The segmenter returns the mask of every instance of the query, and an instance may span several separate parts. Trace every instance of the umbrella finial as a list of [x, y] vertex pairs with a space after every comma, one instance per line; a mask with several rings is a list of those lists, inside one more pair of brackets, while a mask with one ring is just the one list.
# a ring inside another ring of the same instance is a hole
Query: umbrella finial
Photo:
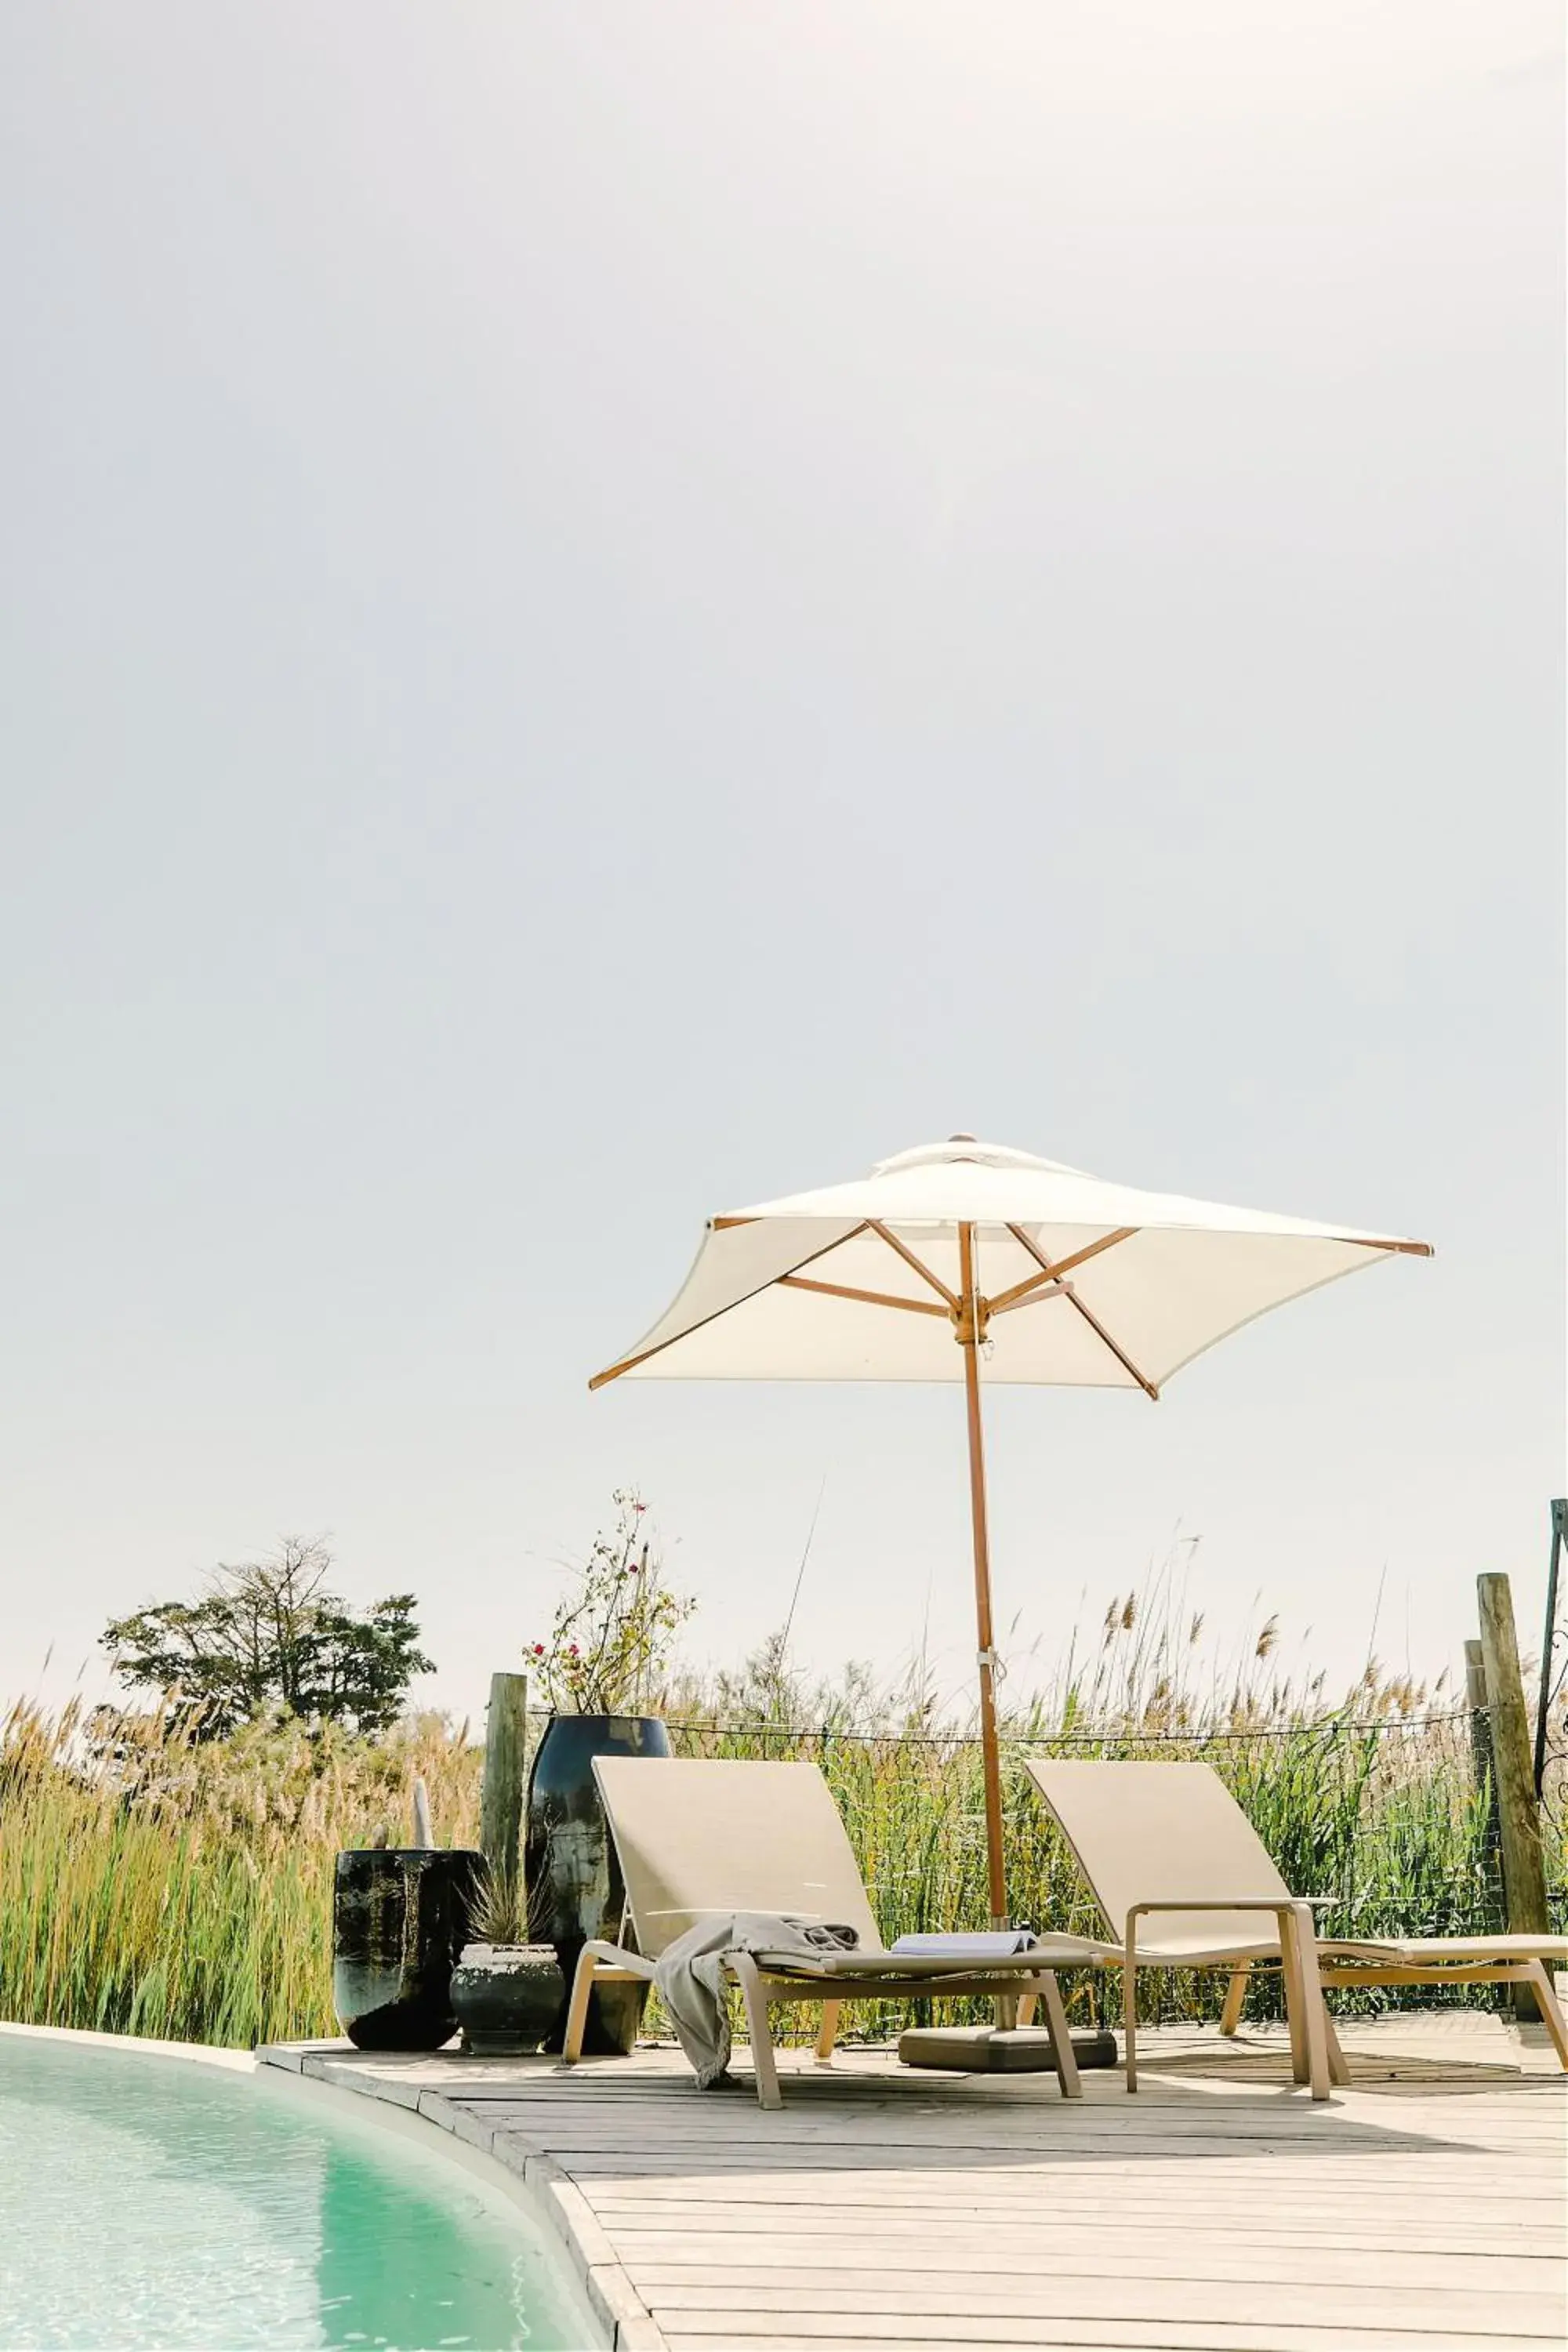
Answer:
[[957, 1131], [951, 1135], [947, 1140], [957, 1143], [973, 1143], [978, 1139], [973, 1133], [967, 1131]]

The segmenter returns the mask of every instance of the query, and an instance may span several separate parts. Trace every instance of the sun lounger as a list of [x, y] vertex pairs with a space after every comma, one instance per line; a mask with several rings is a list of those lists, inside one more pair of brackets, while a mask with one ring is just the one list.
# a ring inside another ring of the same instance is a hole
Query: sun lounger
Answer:
[[1349, 2076], [1321, 1997], [1324, 1986], [1510, 1982], [1530, 1987], [1563, 2070], [1568, 2071], [1568, 2037], [1546, 1962], [1568, 1960], [1568, 1937], [1509, 1935], [1456, 1938], [1319, 1940], [1311, 1900], [1293, 1897], [1258, 1833], [1212, 1768], [1202, 1763], [1061, 1761], [1031, 1758], [1026, 1768], [1063, 1832], [1121, 1949], [1128, 2088], [1136, 2089], [1135, 1984], [1139, 1967], [1226, 1970], [1230, 1978], [1220, 2030], [1236, 2032], [1249, 1974], [1258, 1966], [1277, 1966], [1283, 1974], [1295, 2074], [1321, 2099]]
[[594, 1768], [625, 1877], [628, 1917], [619, 1945], [595, 1940], [585, 1945], [574, 1979], [563, 2055], [568, 2064], [580, 2058], [589, 1999], [595, 1981], [653, 1980], [656, 1960], [674, 1939], [702, 1918], [752, 1912], [851, 1927], [858, 1938], [853, 1953], [825, 1955], [819, 1967], [794, 1955], [783, 1965], [763, 1953], [727, 1951], [723, 1969], [742, 1992], [761, 2105], [782, 2105], [768, 2011], [786, 2004], [820, 2003], [824, 2012], [816, 2054], [829, 2057], [842, 2002], [1026, 1992], [1040, 2000], [1064, 2096], [1082, 2095], [1053, 1964], [1083, 1966], [1108, 1956], [1104, 1948], [1080, 1937], [1051, 1937], [1026, 1953], [973, 1960], [890, 1956], [882, 1942], [837, 1807], [818, 1768], [806, 1763], [605, 1757]]

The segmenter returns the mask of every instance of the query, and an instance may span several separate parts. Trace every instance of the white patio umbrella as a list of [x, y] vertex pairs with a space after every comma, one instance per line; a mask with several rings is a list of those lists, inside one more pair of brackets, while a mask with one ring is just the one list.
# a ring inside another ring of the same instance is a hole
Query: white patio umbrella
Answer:
[[592, 1389], [619, 1379], [963, 1381], [966, 1396], [990, 1904], [994, 1923], [1006, 1920], [981, 1383], [1000, 1383], [1123, 1388], [1154, 1400], [1175, 1371], [1265, 1311], [1392, 1255], [1431, 1255], [1426, 1243], [1134, 1189], [962, 1134], [880, 1162], [867, 1178], [712, 1217], [688, 1277], [671, 1306], [632, 1350], [594, 1378]]

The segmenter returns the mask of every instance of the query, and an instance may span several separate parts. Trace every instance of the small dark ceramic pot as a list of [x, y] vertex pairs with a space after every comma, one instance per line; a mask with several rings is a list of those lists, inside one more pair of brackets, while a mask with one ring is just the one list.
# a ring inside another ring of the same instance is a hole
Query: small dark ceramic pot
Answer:
[[[619, 1940], [626, 1901], [624, 1882], [592, 1769], [595, 1756], [615, 1755], [668, 1758], [671, 1752], [667, 1727], [658, 1717], [584, 1715], [552, 1717], [534, 1758], [527, 1801], [525, 1875], [529, 1895], [529, 1933], [532, 1939], [553, 1945], [568, 1994], [582, 1946], [589, 1939]], [[583, 2048], [590, 2054], [628, 2054], [633, 2047], [647, 1996], [647, 1986], [632, 1984], [597, 1987], [590, 2001]], [[565, 1998], [544, 2047], [559, 2052], [564, 2037]]]
[[482, 1862], [479, 1853], [462, 1849], [368, 1849], [339, 1853], [336, 1863], [333, 1919], [333, 2000], [342, 2028], [355, 2046], [369, 2050], [430, 2051], [449, 2040], [458, 2027], [450, 1999], [451, 1975], [468, 1937], [470, 1915], [478, 1895]]
[[479, 2055], [511, 2055], [538, 2050], [558, 2018], [567, 1988], [552, 1946], [479, 1943], [466, 1946], [451, 1980], [451, 1994], [466, 2052]]

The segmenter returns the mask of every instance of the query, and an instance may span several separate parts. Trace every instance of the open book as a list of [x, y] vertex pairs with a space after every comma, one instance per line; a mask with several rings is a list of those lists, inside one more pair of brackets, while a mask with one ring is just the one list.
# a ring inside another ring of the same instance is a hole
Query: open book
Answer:
[[980, 1962], [1024, 1953], [1035, 1948], [1038, 1939], [1032, 1929], [1022, 1927], [991, 1931], [919, 1933], [903, 1935], [890, 1948], [891, 1957], [945, 1958]]

